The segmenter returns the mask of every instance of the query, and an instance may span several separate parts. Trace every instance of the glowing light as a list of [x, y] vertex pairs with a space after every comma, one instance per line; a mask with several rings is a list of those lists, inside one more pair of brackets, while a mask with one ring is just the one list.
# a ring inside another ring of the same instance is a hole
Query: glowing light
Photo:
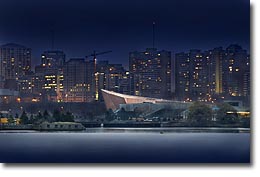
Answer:
[[21, 98], [18, 98], [16, 99], [19, 104], [21, 102]]
[[38, 102], [38, 99], [34, 98], [33, 97], [32, 102]]

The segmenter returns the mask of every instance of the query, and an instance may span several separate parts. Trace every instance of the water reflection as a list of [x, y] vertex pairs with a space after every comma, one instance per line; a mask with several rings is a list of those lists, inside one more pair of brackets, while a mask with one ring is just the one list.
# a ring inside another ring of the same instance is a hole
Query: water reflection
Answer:
[[250, 128], [201, 128], [193, 127], [189, 128], [185, 127], [178, 127], [174, 128], [88, 128], [83, 132], [90, 133], [134, 133], [176, 133], [180, 132], [178, 133], [250, 133]]
[[100, 129], [88, 129], [84, 132], [69, 132], [51, 133], [47, 132], [27, 133], [0, 133], [0, 140], [1, 144], [0, 149], [1, 154], [0, 158], [0, 162], [4, 163], [21, 162], [34, 163], [42, 162], [50, 163], [62, 162], [70, 163], [74, 162], [81, 163], [110, 163], [176, 163], [250, 163], [250, 133], [209, 133], [193, 132], [196, 131], [202, 131], [202, 129], [190, 129], [190, 133], [182, 132], [174, 133], [177, 131], [183, 131], [183, 128], [171, 129], [164, 129], [160, 128], [156, 129], [124, 128], [108, 128]]
[[48, 133], [62, 133], [66, 132], [67, 133], [157, 133], [163, 134], [166, 133], [250, 133], [250, 128], [215, 128], [195, 127], [176, 127], [174, 128], [86, 128], [86, 130], [80, 131], [46, 131], [26, 130], [0, 130], [0, 133], [43, 133], [41, 132]]

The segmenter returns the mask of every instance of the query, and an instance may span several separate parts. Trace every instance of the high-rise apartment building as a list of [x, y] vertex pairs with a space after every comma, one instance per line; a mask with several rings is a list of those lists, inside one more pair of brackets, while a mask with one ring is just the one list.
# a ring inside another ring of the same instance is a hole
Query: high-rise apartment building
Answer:
[[209, 89], [208, 91], [210, 95], [218, 94], [222, 94], [223, 92], [223, 71], [222, 67], [225, 56], [225, 50], [221, 47], [217, 47], [219, 48], [213, 48], [215, 49], [211, 50], [205, 52], [205, 56], [207, 61], [208, 71], [208, 79]]
[[190, 61], [189, 54], [187, 53], [181, 52], [183, 53], [177, 53], [175, 56], [175, 60], [174, 64], [175, 68], [175, 97], [179, 100], [187, 100], [187, 102], [190, 98]]
[[196, 50], [194, 49], [189, 51], [189, 53], [177, 53], [175, 56], [175, 62], [176, 90], [176, 94], [175, 94], [178, 100], [179, 99], [189, 101], [196, 99], [205, 99], [206, 96], [207, 98], [208, 88], [209, 86], [207, 82], [208, 77], [207, 62], [206, 58], [201, 50]]
[[0, 46], [0, 77], [2, 77], [5, 83], [5, 87], [9, 89], [17, 90], [17, 83], [16, 83], [19, 78], [24, 76], [30, 72], [31, 68], [31, 49], [21, 45], [10, 43]]
[[244, 92], [243, 90], [244, 86], [244, 80], [243, 82], [244, 75], [249, 64], [248, 55], [246, 50], [242, 49], [242, 47], [238, 45], [231, 45], [229, 46], [228, 46], [225, 52], [225, 58], [223, 62], [223, 77], [224, 75], [223, 79], [223, 91], [226, 95], [237, 96], [243, 96]]
[[87, 64], [85, 60], [80, 58], [73, 58], [66, 62], [63, 68], [64, 76], [64, 88], [63, 101], [68, 102], [88, 102], [93, 101], [93, 95], [91, 91], [91, 85], [88, 81], [87, 72]]
[[[101, 89], [104, 89], [117, 92], [119, 93], [123, 93], [130, 94], [132, 89], [131, 79], [131, 74], [125, 70], [122, 64], [111, 64], [107, 61], [98, 61], [97, 64], [97, 73], [96, 73], [98, 76], [98, 85], [99, 95], [101, 95]], [[102, 99], [102, 97], [98, 97], [100, 98], [101, 101]]]
[[40, 94], [43, 98], [44, 100], [51, 101], [62, 101], [63, 93], [63, 67], [65, 60], [65, 53], [62, 51], [52, 50], [54, 51], [45, 51], [41, 56], [41, 64], [35, 67], [35, 93]]
[[55, 50], [52, 50], [48, 51], [44, 51], [42, 55], [41, 54], [42, 61], [42, 65], [45, 66], [49, 66], [51, 68], [62, 68], [65, 62], [65, 53], [63, 51]]
[[190, 62], [190, 85], [191, 99], [193, 100], [196, 98], [200, 99], [198, 100], [204, 99], [207, 97], [208, 89], [209, 86], [207, 81], [208, 77], [207, 68], [207, 62], [206, 58], [201, 50], [190, 50], [189, 54]]
[[224, 49], [221, 47], [216, 48], [203, 52], [199, 50], [192, 50], [188, 53], [177, 53], [175, 56], [176, 82], [176, 97], [182, 100], [200, 100], [211, 101], [213, 97], [231, 98], [245, 96], [250, 96], [250, 60], [246, 50], [242, 49], [242, 47], [237, 45], [231, 45]]
[[145, 50], [147, 51], [141, 52], [136, 51], [130, 53], [129, 59], [129, 63], [130, 73], [133, 74], [134, 90], [134, 95], [161, 98], [165, 98], [169, 99], [171, 95], [172, 86], [171, 81], [172, 77], [171, 60], [171, 52], [163, 50], [159, 51], [154, 48], [149, 48]]
[[245, 96], [249, 97], [250, 95], [250, 89], [251, 89], [250, 85], [251, 81], [250, 83], [251, 79], [250, 78], [250, 57], [248, 54], [245, 67], [245, 71], [243, 75], [243, 96]]

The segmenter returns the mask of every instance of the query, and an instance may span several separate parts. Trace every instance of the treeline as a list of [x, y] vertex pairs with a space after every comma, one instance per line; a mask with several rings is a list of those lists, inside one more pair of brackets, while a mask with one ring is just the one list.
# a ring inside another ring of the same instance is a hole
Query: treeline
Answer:
[[108, 110], [105, 115], [105, 121], [109, 122], [115, 120], [131, 120], [141, 121], [147, 119], [157, 122], [167, 122], [182, 126], [235, 126], [250, 127], [250, 119], [248, 118], [242, 117], [238, 114], [236, 109], [227, 103], [222, 103], [218, 104], [212, 108], [211, 106], [202, 102], [194, 102], [187, 110], [181, 109], [163, 109], [156, 112], [146, 117], [142, 117], [142, 114], [137, 111], [125, 111], [123, 108], [115, 113], [111, 110]]
[[105, 114], [106, 110], [105, 104], [103, 102], [79, 103], [67, 102], [69, 103], [63, 102], [58, 103], [54, 102], [38, 102], [34, 103], [25, 103], [1, 104], [0, 102], [0, 111], [12, 110], [11, 111], [14, 116], [17, 112], [20, 116], [23, 110], [25, 110], [28, 115], [32, 114], [36, 115], [40, 111], [42, 114], [46, 109], [51, 115], [55, 110], [59, 110], [66, 113], [67, 112], [71, 112], [78, 117], [87, 118], [91, 119], [91, 118]]
[[14, 118], [12, 115], [8, 115], [4, 116], [2, 113], [0, 116], [2, 118], [7, 118], [8, 122], [8, 124], [12, 124], [16, 123], [23, 124], [40, 124], [43, 122], [74, 122], [74, 117], [72, 113], [71, 112], [67, 112], [65, 113], [55, 109], [51, 115], [46, 109], [43, 113], [40, 112], [39, 111], [37, 115], [32, 115], [34, 114], [28, 115], [24, 110], [20, 116], [16, 113]]
[[188, 117], [187, 115], [188, 120], [195, 122], [204, 122], [215, 121], [225, 123], [234, 123], [238, 121], [240, 121], [241, 118], [238, 116], [237, 111], [235, 108], [230, 105], [226, 103], [218, 104], [216, 108], [218, 109], [214, 110], [212, 108], [205, 104], [201, 102], [195, 102], [188, 110]]
[[199, 102], [195, 102], [188, 110], [188, 113], [186, 123], [187, 121], [190, 125], [203, 126], [229, 126], [246, 127], [250, 127], [250, 119], [239, 116], [236, 109], [230, 105], [226, 103], [218, 104], [216, 108], [217, 109], [213, 109], [207, 105], [203, 103]]

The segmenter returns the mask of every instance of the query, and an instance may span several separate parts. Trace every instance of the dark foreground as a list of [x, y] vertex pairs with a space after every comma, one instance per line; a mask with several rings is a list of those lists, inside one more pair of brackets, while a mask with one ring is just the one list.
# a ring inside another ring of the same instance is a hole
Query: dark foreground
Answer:
[[87, 131], [75, 133], [76, 132], [43, 133], [45, 132], [0, 132], [0, 162], [5, 163], [43, 163], [47, 162], [70, 163], [152, 163], [250, 163], [250, 133], [243, 132], [243, 133], [220, 131], [208, 131], [202, 130], [198, 131], [172, 131], [168, 129], [91, 129]]

